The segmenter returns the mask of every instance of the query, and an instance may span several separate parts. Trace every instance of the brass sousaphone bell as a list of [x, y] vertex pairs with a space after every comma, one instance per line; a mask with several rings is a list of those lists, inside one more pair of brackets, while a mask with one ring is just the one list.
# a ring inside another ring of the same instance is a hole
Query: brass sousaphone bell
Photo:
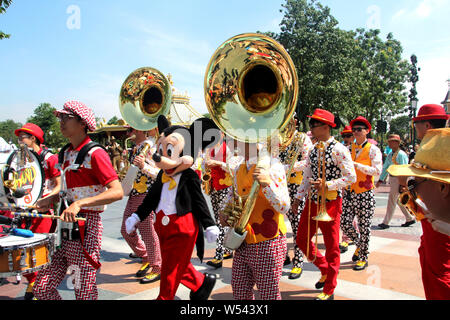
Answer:
[[148, 131], [157, 127], [157, 119], [159, 115], [166, 115], [169, 113], [172, 99], [172, 92], [170, 84], [166, 77], [159, 70], [149, 67], [142, 67], [132, 72], [126, 79], [121, 87], [119, 99], [119, 109], [124, 120], [133, 128], [137, 130]]
[[[267, 142], [276, 133], [287, 125], [291, 119], [296, 108], [298, 95], [298, 80], [295, 67], [289, 55], [282, 45], [270, 37], [260, 34], [247, 33], [235, 36], [222, 43], [212, 57], [206, 70], [204, 85], [205, 101], [212, 120], [227, 136], [239, 141], [247, 143]], [[235, 249], [240, 246], [246, 235], [245, 229], [256, 201], [260, 185], [255, 181], [252, 186], [244, 205], [241, 216], [235, 219], [236, 222], [225, 237], [224, 245], [231, 249]], [[257, 167], [267, 166], [270, 161], [267, 151], [264, 156], [259, 157]]]

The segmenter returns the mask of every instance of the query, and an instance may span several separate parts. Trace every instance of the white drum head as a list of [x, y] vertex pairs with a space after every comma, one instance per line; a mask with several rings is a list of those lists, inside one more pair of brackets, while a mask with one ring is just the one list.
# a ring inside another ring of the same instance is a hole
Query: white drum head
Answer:
[[19, 237], [21, 236], [10, 235], [3, 237], [0, 238], [0, 247], [10, 247], [23, 246], [39, 242], [48, 238], [48, 235], [44, 234], [37, 234], [35, 233], [33, 237], [29, 238]]

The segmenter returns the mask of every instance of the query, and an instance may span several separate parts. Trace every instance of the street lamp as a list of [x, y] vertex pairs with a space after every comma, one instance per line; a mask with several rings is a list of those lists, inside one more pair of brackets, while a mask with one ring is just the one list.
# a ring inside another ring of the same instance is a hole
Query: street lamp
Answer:
[[[411, 101], [411, 121], [415, 116], [416, 118], [416, 113], [418, 101], [416, 98], [413, 98]], [[416, 133], [413, 122], [412, 123], [412, 139], [411, 144], [412, 142], [412, 146], [414, 149], [416, 138]]]

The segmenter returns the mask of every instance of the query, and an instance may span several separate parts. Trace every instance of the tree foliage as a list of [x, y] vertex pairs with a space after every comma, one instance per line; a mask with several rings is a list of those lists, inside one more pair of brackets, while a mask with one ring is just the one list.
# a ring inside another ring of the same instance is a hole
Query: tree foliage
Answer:
[[321, 5], [317, 0], [286, 0], [280, 11], [284, 13], [279, 33], [267, 32], [266, 34], [279, 41], [289, 53], [296, 67], [299, 79], [299, 99], [297, 107], [297, 114], [305, 130], [307, 120], [306, 116], [311, 114], [315, 108], [322, 108], [330, 111], [335, 115], [338, 126], [347, 124], [350, 120], [359, 115], [364, 115], [372, 124], [381, 118], [381, 114], [392, 116], [397, 114], [404, 109], [407, 99], [405, 88], [409, 73], [409, 63], [401, 58], [402, 48], [400, 42], [394, 39], [393, 34], [388, 34], [385, 42], [379, 37], [380, 31], [359, 29], [352, 31], [341, 30], [338, 26], [338, 21], [332, 15], [329, 7]]
[[[13, 0], [0, 0], [0, 14], [1, 14], [5, 13], [7, 8], [11, 5], [12, 1]], [[10, 34], [6, 34], [0, 30], [0, 40], [7, 38], [10, 38]]]
[[8, 119], [9, 120], [1, 121], [0, 124], [0, 136], [7, 142], [11, 142], [17, 145], [18, 139], [17, 141], [17, 137], [14, 132], [17, 129], [22, 127], [22, 124], [19, 122], [15, 122], [14, 120]]
[[44, 132], [45, 145], [49, 148], [54, 149], [60, 148], [65, 145], [68, 141], [61, 133], [59, 123], [57, 119], [54, 114], [55, 108], [48, 103], [41, 103], [34, 111], [33, 115], [26, 120], [39, 126]]

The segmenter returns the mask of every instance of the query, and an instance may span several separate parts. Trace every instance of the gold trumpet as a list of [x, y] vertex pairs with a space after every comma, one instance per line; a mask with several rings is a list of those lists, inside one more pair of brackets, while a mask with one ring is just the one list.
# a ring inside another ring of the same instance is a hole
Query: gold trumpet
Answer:
[[[325, 146], [324, 142], [319, 142], [317, 146], [318, 156], [318, 175], [321, 179], [321, 187], [318, 191], [317, 198], [317, 204], [318, 204], [316, 217], [311, 218], [316, 221], [315, 240], [315, 245], [316, 249], [314, 259], [310, 262], [314, 262], [316, 260], [318, 248], [317, 249], [318, 237], [318, 222], [330, 222], [334, 220], [327, 212], [326, 208], [326, 204], [327, 194], [326, 185]], [[308, 194], [308, 230], [307, 245], [306, 256], [309, 257], [310, 247], [310, 225], [311, 209], [312, 189]]]
[[401, 207], [403, 207], [412, 215], [416, 217], [417, 221], [419, 221], [425, 218], [425, 216], [419, 211], [418, 210], [418, 206], [413, 195], [408, 191], [405, 192], [400, 194], [397, 200], [397, 204]]

